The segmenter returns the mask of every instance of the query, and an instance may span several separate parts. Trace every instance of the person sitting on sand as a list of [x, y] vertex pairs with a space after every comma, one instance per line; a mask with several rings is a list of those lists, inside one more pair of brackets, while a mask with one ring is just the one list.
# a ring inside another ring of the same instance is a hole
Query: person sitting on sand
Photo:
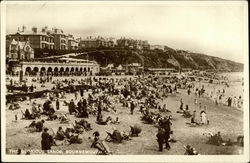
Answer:
[[75, 120], [75, 123], [80, 125], [87, 131], [92, 130], [91, 125], [90, 123], [83, 119], [82, 119], [79, 121]]
[[140, 126], [136, 124], [132, 126], [130, 126], [131, 130], [130, 134], [131, 136], [135, 136], [138, 137], [142, 130]]
[[43, 120], [37, 122], [33, 121], [32, 122], [28, 127], [34, 127], [35, 128], [37, 132], [41, 132], [43, 128], [43, 124], [46, 122]]
[[114, 127], [113, 126], [113, 131], [112, 135], [110, 135], [114, 142], [115, 141], [119, 143], [121, 143], [123, 139], [123, 138], [120, 131]]
[[26, 109], [24, 114], [22, 115], [24, 115], [24, 119], [29, 119], [27, 120], [33, 119], [37, 118], [36, 117], [34, 113], [30, 113], [29, 109]]
[[193, 148], [189, 145], [185, 146], [184, 147], [185, 151], [186, 150], [184, 154], [185, 155], [198, 155], [198, 152], [194, 149], [196, 148]]
[[70, 139], [66, 139], [69, 143], [70, 144], [81, 144], [83, 142], [82, 139], [83, 138], [79, 138], [79, 134], [73, 133], [72, 133], [70, 137], [68, 138]]
[[31, 116], [31, 114], [28, 109], [26, 109], [24, 114], [24, 118], [27, 119], [32, 119]]
[[197, 110], [194, 110], [192, 116], [191, 120], [191, 124], [198, 124], [197, 120], [196, 111]]
[[194, 100], [194, 104], [198, 104], [198, 101], [196, 97]]
[[167, 109], [166, 104], [162, 105], [164, 106], [158, 111], [165, 112], [171, 112], [171, 111]]
[[71, 137], [73, 128], [66, 128], [65, 133], [64, 134], [67, 139], [71, 139], [69, 138]]
[[186, 107], [183, 113], [183, 116], [186, 118], [190, 118], [192, 116], [189, 110], [188, 105], [186, 105]]
[[116, 117], [116, 119], [110, 122], [113, 124], [120, 124], [120, 122], [119, 117]]
[[100, 140], [100, 135], [98, 131], [97, 131], [93, 133], [94, 137], [94, 141], [91, 146], [91, 148], [95, 148], [98, 149], [98, 153], [96, 154], [103, 155], [109, 155], [111, 153], [106, 145], [105, 143], [104, 145], [104, 142]]
[[63, 132], [61, 125], [58, 129], [58, 130], [55, 137], [56, 140], [64, 140], [65, 136], [64, 131]]
[[9, 107], [9, 110], [15, 110], [14, 104], [11, 103]]
[[69, 121], [69, 119], [66, 114], [63, 114], [59, 117], [60, 123], [68, 123]]
[[218, 133], [214, 135], [212, 133], [208, 133], [210, 134], [210, 137], [208, 141], [206, 142], [209, 144], [217, 145], [218, 146], [222, 145], [223, 141], [222, 136], [221, 138], [220, 130]]
[[41, 104], [40, 104], [36, 107], [34, 103], [33, 102], [32, 108], [32, 112], [36, 114], [41, 113]]

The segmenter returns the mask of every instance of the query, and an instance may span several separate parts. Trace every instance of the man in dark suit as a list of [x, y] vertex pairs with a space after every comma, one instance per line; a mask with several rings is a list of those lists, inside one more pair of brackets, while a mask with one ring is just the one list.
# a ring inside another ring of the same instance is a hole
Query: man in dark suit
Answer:
[[52, 142], [51, 137], [47, 131], [48, 131], [48, 128], [44, 128], [44, 132], [43, 132], [41, 137], [42, 137], [41, 143], [42, 149], [43, 151], [44, 149], [46, 153], [48, 152], [46, 151], [51, 149], [51, 146]]
[[161, 128], [159, 128], [158, 131], [157, 136], [156, 134], [158, 144], [159, 146], [159, 151], [162, 152], [163, 150], [163, 146], [164, 142], [165, 134], [164, 130]]
[[69, 112], [71, 115], [73, 111], [74, 112], [75, 109], [75, 105], [73, 99], [72, 99], [69, 104]]
[[60, 108], [60, 103], [58, 98], [56, 101], [56, 109], [59, 110]]

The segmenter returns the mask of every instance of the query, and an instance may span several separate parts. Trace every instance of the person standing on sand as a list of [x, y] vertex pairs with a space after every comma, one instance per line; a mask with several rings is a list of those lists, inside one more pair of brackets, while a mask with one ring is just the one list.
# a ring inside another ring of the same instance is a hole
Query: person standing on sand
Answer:
[[207, 124], [208, 120], [207, 121], [207, 116], [205, 110], [202, 110], [200, 114], [201, 118], [201, 124], [204, 124], [202, 125]]
[[130, 108], [131, 115], [133, 115], [134, 109], [135, 109], [135, 105], [133, 101], [131, 101]]
[[181, 97], [180, 102], [180, 110], [183, 110], [183, 102]]
[[232, 102], [232, 98], [230, 97], [228, 97], [227, 102], [229, 107], [231, 107]]
[[56, 109], [59, 110], [60, 108], [60, 103], [58, 98], [57, 97], [56, 104]]
[[81, 97], [85, 96], [84, 95], [84, 91], [81, 87], [80, 92]]
[[77, 100], [78, 94], [77, 90], [76, 92], [75, 90], [75, 100]]
[[189, 96], [191, 92], [190, 87], [189, 87], [187, 91], [187, 92]]
[[72, 111], [73, 113], [75, 109], [75, 105], [73, 100], [72, 98], [69, 104], [69, 108], [68, 106], [69, 109], [69, 113], [72, 114]]
[[43, 131], [41, 138], [42, 136], [41, 145], [42, 150], [45, 150], [45, 154], [46, 153], [48, 152], [46, 151], [51, 149], [51, 137], [47, 131], [48, 131], [48, 128], [44, 128], [44, 133]]
[[162, 128], [158, 128], [158, 132], [156, 136], [157, 137], [157, 141], [159, 146], [159, 151], [162, 152], [163, 151], [163, 147], [165, 134], [163, 129]]

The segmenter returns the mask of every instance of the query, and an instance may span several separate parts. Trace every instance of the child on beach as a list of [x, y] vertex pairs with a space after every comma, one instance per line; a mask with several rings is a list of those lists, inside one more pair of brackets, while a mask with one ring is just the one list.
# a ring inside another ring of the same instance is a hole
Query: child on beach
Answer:
[[196, 97], [194, 100], [195, 105], [196, 104], [198, 104], [198, 101]]

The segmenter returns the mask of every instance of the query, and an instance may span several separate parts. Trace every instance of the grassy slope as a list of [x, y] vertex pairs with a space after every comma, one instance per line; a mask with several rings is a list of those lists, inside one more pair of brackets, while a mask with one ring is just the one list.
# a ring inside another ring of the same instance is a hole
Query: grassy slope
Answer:
[[[145, 51], [126, 49], [111, 48], [107, 49], [103, 49], [93, 50], [88, 51], [88, 54], [89, 59], [93, 59], [97, 61], [102, 67], [109, 63], [112, 63], [117, 66], [120, 64], [132, 63], [136, 62], [143, 63], [144, 62], [145, 67], [159, 67], [163, 68], [170, 67], [178, 68], [179, 64], [183, 68], [189, 68], [205, 70], [207, 69], [211, 69], [219, 71], [225, 71], [230, 72], [243, 71], [243, 64], [219, 58], [196, 53], [191, 53], [184, 51], [176, 51], [173, 49], [169, 48], [165, 51], [156, 49], [154, 50], [145, 50]], [[83, 59], [82, 58], [86, 59], [87, 55], [85, 54], [75, 57]]]

